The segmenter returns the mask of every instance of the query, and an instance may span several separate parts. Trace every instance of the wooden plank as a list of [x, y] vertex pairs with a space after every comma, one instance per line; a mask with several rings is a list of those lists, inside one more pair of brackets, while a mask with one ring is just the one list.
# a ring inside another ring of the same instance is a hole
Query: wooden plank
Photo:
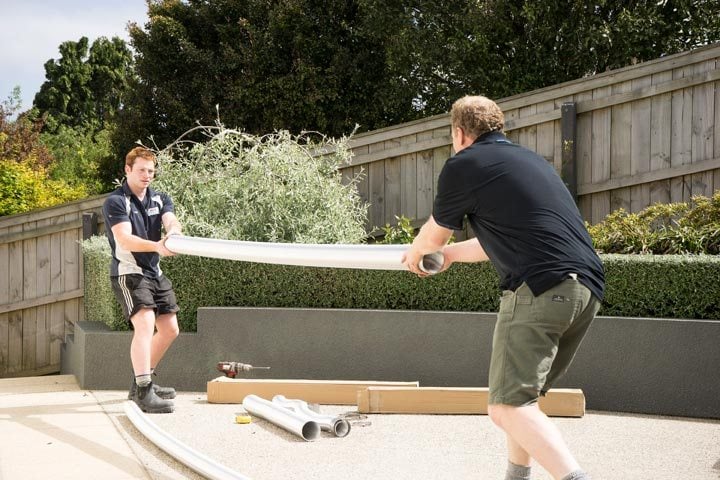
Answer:
[[[359, 413], [436, 414], [487, 414], [488, 408], [488, 388], [434, 387], [406, 388], [400, 387], [369, 387], [358, 392], [357, 404]], [[581, 389], [551, 389], [546, 396], [539, 399], [540, 409], [546, 414], [552, 416], [575, 417], [582, 417], [585, 412], [585, 398]]]
[[368, 169], [370, 202], [369, 214], [370, 224], [374, 227], [384, 225], [385, 221], [385, 168], [385, 161], [379, 161], [369, 165]]
[[[108, 194], [104, 194], [98, 196], [66, 203], [57, 206], [36, 210], [26, 213], [0, 217], [0, 228], [4, 228], [22, 225], [44, 219], [60, 217], [69, 213], [75, 213], [87, 211], [95, 211], [102, 217], [102, 206]], [[79, 218], [78, 215], [72, 218]]]
[[[645, 98], [632, 103], [631, 162], [631, 175], [641, 174], [650, 171], [650, 144], [651, 122], [651, 99]], [[650, 205], [650, 189], [648, 184], [641, 184], [631, 188], [631, 212], [637, 212]], [[632, 85], [633, 90], [647, 88], [652, 82], [652, 77], [648, 76], [633, 80]]]
[[349, 143], [350, 147], [354, 150], [361, 147], [408, 135], [417, 134], [443, 127], [450, 126], [450, 117], [449, 113], [445, 113], [434, 116], [384, 128], [356, 135]]
[[223, 376], [207, 382], [207, 402], [212, 403], [241, 403], [246, 395], [253, 394], [271, 401], [273, 396], [281, 394], [291, 399], [301, 399], [310, 403], [338, 405], [355, 405], [357, 401], [358, 390], [370, 387], [386, 387], [391, 386], [409, 388], [418, 388], [418, 382], [389, 382], [367, 381], [319, 380], [271, 379], [231, 379]]
[[60, 302], [64, 302], [81, 298], [84, 294], [83, 289], [75, 289], [56, 293], [52, 293], [45, 296], [0, 305], [0, 314], [8, 313], [28, 309], [34, 309], [41, 306], [44, 306]]
[[[576, 165], [578, 186], [592, 183], [592, 112], [577, 115], [576, 134]], [[592, 195], [578, 195], [578, 207], [585, 221], [592, 222]], [[585, 92], [578, 95], [573, 101], [578, 102], [592, 97], [592, 92]]]
[[[23, 371], [35, 370], [36, 366], [36, 343], [37, 321], [37, 312], [35, 308], [30, 308], [22, 311], [22, 367]], [[23, 241], [23, 299], [32, 299], [37, 297], [37, 239], [31, 238]], [[23, 227], [31, 230], [36, 227], [36, 222], [30, 222]]]
[[[49, 305], [50, 335], [50, 363], [54, 365], [59, 365], [61, 361], [61, 350], [64, 339], [64, 302], [54, 302]], [[50, 244], [51, 257], [50, 266], [50, 273], [51, 277], [50, 290], [50, 294], [64, 294], [64, 279], [62, 269], [64, 252], [63, 247], [62, 234], [57, 233], [50, 236]], [[75, 291], [82, 295], [83, 291], [79, 289]]]
[[[82, 258], [80, 240], [81, 242], [81, 228], [74, 231], [64, 232], [63, 244], [64, 258], [63, 270], [64, 272], [64, 282], [66, 291], [74, 290], [83, 288], [82, 277]], [[64, 318], [65, 322], [65, 333], [74, 328], [74, 324], [79, 320], [82, 313], [80, 299], [66, 301]], [[65, 215], [67, 220], [70, 215]]]
[[[596, 110], [592, 115], [592, 131], [591, 156], [592, 160], [591, 167], [593, 183], [604, 181], [610, 179], [610, 145], [611, 117], [610, 109]], [[591, 218], [590, 222], [593, 223], [601, 222], [610, 211], [610, 196], [608, 192], [600, 192], [592, 196]], [[608, 96], [611, 92], [610, 86], [594, 90], [593, 93], [593, 98], [600, 98], [604, 96]]]
[[369, 153], [361, 155], [356, 155], [351, 162], [353, 166], [376, 162], [383, 159], [401, 156], [452, 144], [452, 139], [449, 135], [442, 137], [435, 137], [429, 140], [422, 141], [411, 144], [402, 145], [388, 150], [373, 150], [371, 149]]
[[[714, 83], [694, 86], [692, 90], [693, 100], [692, 129], [691, 138], [691, 162], [693, 163], [705, 161], [713, 157], [714, 111]], [[709, 171], [691, 175], [691, 195], [711, 196], [713, 185], [713, 173]], [[711, 69], [715, 70], [715, 60], [694, 65], [693, 73], [696, 75], [704, 73]]]
[[429, 217], [432, 212], [433, 200], [433, 152], [428, 150], [417, 153], [417, 169], [416, 173], [417, 193], [417, 219]]
[[[27, 239], [36, 238], [82, 227], [82, 219], [76, 219], [68, 222], [54, 223], [44, 226], [24, 231], [0, 235], [0, 244], [4, 244]], [[38, 223], [47, 222], [49, 219], [43, 219], [38, 221]]]
[[[358, 179], [356, 185], [359, 196], [363, 203], [369, 206], [369, 184], [367, 172], [367, 168], [360, 166], [352, 167], [353, 176]], [[369, 210], [368, 211], [368, 216], [366, 220], [366, 230], [370, 231], [372, 227], [370, 223]]]
[[412, 219], [417, 218], [417, 167], [416, 154], [411, 154], [400, 157], [400, 180], [401, 196], [400, 214]]
[[[50, 235], [44, 235], [37, 238], [36, 249], [36, 272], [37, 272], [35, 297], [50, 295], [51, 271]], [[41, 305], [35, 308], [36, 312], [36, 338], [35, 336], [36, 347], [35, 368], [40, 368], [49, 365], [50, 349], [50, 322], [48, 317], [49, 313], [48, 309], [45, 305]], [[37, 222], [37, 227], [45, 227], [57, 222], [57, 218], [42, 220]]]
[[[631, 138], [633, 122], [631, 105], [626, 103], [611, 107], [610, 157], [610, 178], [625, 177], [631, 173]], [[610, 192], [610, 211], [615, 211], [621, 208], [630, 212], [631, 204], [631, 190], [627, 188], [621, 188]], [[632, 83], [628, 81], [611, 86], [614, 95], [632, 91]]]
[[[715, 101], [714, 99], [715, 107], [714, 134], [714, 157], [720, 157], [720, 81], [715, 83]], [[714, 181], [714, 191], [717, 192], [720, 188], [720, 169], [715, 170], [713, 175]], [[716, 68], [720, 68], [720, 61], [716, 60]]]
[[[671, 144], [671, 164], [674, 168], [692, 163], [691, 162], [692, 93], [691, 89], [682, 89], [672, 93]], [[671, 179], [671, 202], [681, 202], [689, 199], [689, 186], [686, 186], [685, 180], [681, 175], [676, 178]], [[682, 78], [692, 74], [692, 66], [673, 70], [673, 79]]]
[[[539, 124], [536, 129], [536, 145], [535, 152], [539, 155], [553, 160], [554, 167], [559, 173], [562, 167], [561, 156], [555, 156], [556, 148], [555, 149], [556, 137], [555, 132], [556, 120]], [[555, 109], [555, 102], [550, 101], [539, 103], [536, 107], [538, 113], [543, 113]]]
[[[652, 98], [651, 103], [650, 161], [650, 171], [664, 170], [671, 167], [670, 159], [671, 155], [671, 130], [672, 96], [669, 92]], [[650, 183], [650, 203], [670, 203], [670, 180], [665, 180]], [[653, 75], [652, 82], [658, 84], [672, 80], [672, 72], [668, 71]]]
[[[8, 349], [6, 359], [6, 376], [22, 371], [22, 311], [16, 311], [8, 314]], [[23, 297], [23, 261], [22, 240], [8, 244], [8, 273], [9, 283], [8, 302], [13, 302], [22, 301]], [[8, 228], [10, 233], [22, 231], [22, 224]]]
[[[520, 128], [519, 137], [519, 144], [535, 152], [537, 151], [537, 123], [534, 123]], [[519, 109], [519, 115], [521, 119], [535, 115], [537, 111], [537, 106], [534, 104], [524, 106]]]
[[700, 172], [711, 171], [720, 167], [720, 157], [707, 161], [694, 164], [683, 165], [663, 170], [651, 171], [646, 173], [611, 179], [607, 181], [581, 185], [578, 186], [578, 193], [582, 195], [596, 194], [599, 192], [608, 192], [615, 189], [629, 187], [645, 183], [654, 182], [670, 179], [673, 181], [677, 179], [682, 179], [690, 175]]
[[384, 223], [394, 224], [395, 220], [395, 216], [401, 214], [401, 159], [396, 157], [385, 160], [385, 175], [384, 179], [385, 187]]
[[[10, 271], [9, 246], [6, 244], [0, 244], [0, 264], [6, 268], [0, 270], [0, 306], [9, 303], [10, 293]], [[4, 377], [7, 371], [8, 357], [9, 327], [9, 316], [4, 313], [0, 315], [0, 377]], [[0, 235], [7, 234], [10, 228], [4, 228], [0, 230]]]

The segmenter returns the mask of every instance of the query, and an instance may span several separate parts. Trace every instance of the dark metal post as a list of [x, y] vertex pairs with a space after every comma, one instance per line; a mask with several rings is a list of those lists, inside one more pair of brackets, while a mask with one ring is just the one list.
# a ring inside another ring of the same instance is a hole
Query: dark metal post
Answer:
[[566, 185], [574, 199], [577, 203], [577, 180], [576, 157], [576, 104], [573, 102], [567, 102], [562, 104], [561, 111], [561, 126], [562, 170], [561, 175]]
[[93, 212], [84, 212], [82, 218], [83, 240], [86, 240], [93, 236], [98, 234], [97, 221], [97, 214]]

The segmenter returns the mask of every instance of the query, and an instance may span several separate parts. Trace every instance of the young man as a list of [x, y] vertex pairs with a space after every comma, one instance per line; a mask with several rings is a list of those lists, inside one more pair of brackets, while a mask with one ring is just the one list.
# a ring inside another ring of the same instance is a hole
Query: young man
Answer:
[[[125, 162], [126, 181], [105, 200], [103, 211], [108, 238], [112, 250], [111, 281], [116, 298], [121, 305], [126, 319], [134, 330], [130, 353], [134, 375], [129, 398], [137, 403], [141, 410], [148, 413], [171, 413], [175, 407], [170, 399], [175, 398], [175, 389], [159, 387], [152, 382], [153, 371], [179, 333], [176, 313], [179, 309], [171, 283], [163, 274], [159, 266], [160, 256], [174, 255], [163, 245], [168, 235], [181, 233], [181, 226], [175, 215], [172, 201], [166, 194], [155, 191], [149, 187], [155, 175], [156, 157], [150, 150], [137, 146], [127, 154]], [[161, 231], [164, 226], [167, 236], [163, 237]]]
[[[444, 165], [439, 178], [433, 212], [402, 260], [414, 274], [425, 275], [417, 266], [423, 255], [442, 249], [445, 257], [444, 270], [455, 262], [477, 262], [490, 260], [498, 272], [503, 293], [494, 334], [489, 377], [489, 416], [506, 433], [509, 461], [506, 479], [529, 479], [532, 457], [556, 479], [587, 479], [556, 427], [538, 408], [537, 401], [568, 368], [591, 322], [599, 309], [604, 290], [604, 271], [574, 200], [551, 164], [536, 154], [508, 141], [503, 133], [504, 115], [493, 101], [480, 96], [458, 99], [450, 113], [454, 154]], [[477, 238], [446, 245], [454, 229], [460, 230], [465, 216]]]

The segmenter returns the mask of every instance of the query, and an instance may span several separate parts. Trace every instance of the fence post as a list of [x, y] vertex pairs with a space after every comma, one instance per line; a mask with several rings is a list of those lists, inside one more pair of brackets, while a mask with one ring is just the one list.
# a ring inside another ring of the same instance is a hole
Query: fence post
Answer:
[[567, 102], [562, 104], [561, 109], [561, 135], [562, 153], [561, 157], [562, 163], [562, 168], [561, 175], [570, 193], [577, 203], [577, 181], [576, 158], [576, 104], [573, 102]]
[[83, 240], [87, 240], [92, 236], [97, 235], [98, 231], [97, 224], [97, 214], [94, 212], [84, 212], [82, 218]]

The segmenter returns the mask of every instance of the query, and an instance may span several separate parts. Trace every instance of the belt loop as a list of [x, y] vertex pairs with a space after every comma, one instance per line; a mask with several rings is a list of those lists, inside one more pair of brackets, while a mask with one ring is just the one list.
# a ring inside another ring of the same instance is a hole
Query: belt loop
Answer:
[[577, 280], [577, 273], [570, 273], [568, 274], [571, 279], [576, 280]]

